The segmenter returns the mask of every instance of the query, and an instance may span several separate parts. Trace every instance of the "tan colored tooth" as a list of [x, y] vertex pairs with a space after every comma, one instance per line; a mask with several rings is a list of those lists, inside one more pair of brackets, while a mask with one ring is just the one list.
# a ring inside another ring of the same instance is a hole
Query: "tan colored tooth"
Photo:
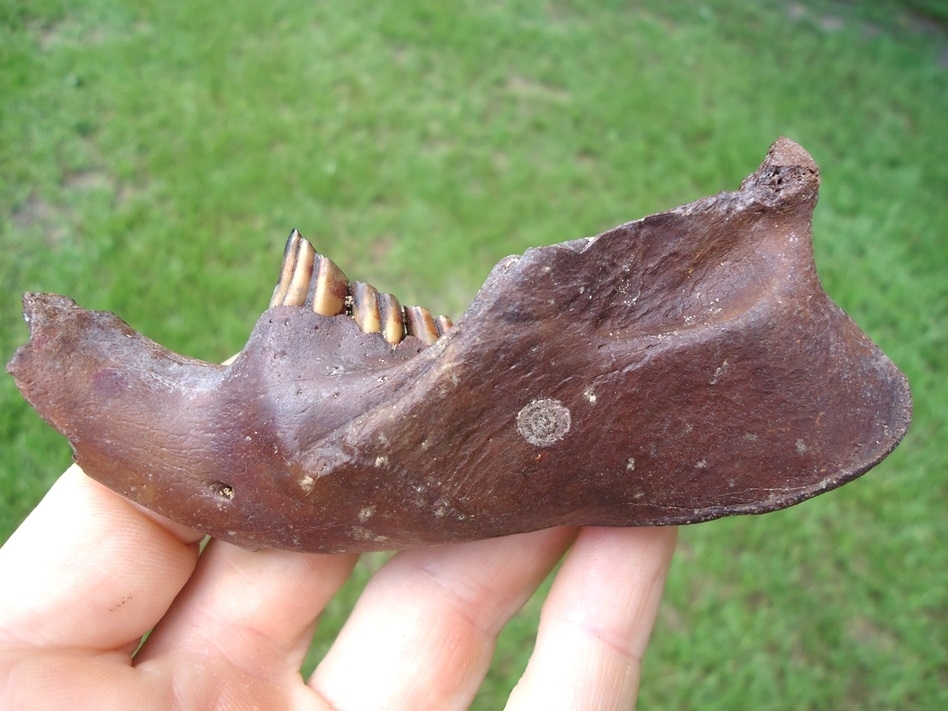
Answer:
[[443, 335], [453, 326], [453, 321], [448, 316], [440, 315], [435, 319], [435, 323], [439, 337]]
[[352, 316], [360, 330], [366, 333], [378, 333], [381, 329], [381, 322], [378, 301], [378, 293], [374, 286], [361, 282], [351, 282], [350, 289], [352, 300]]
[[270, 308], [279, 305], [284, 305], [284, 300], [290, 287], [298, 257], [298, 254], [301, 244], [304, 240], [298, 230], [293, 229], [288, 238], [285, 246], [282, 266], [279, 280], [274, 290], [270, 303]]
[[405, 316], [406, 330], [408, 334], [418, 338], [427, 345], [433, 344], [438, 339], [438, 331], [433, 317], [428, 309], [418, 306], [406, 306], [404, 310]]
[[388, 343], [394, 345], [400, 342], [404, 337], [405, 331], [403, 310], [398, 300], [394, 295], [386, 293], [379, 293], [377, 298], [379, 310], [382, 335]]
[[380, 332], [388, 343], [395, 345], [403, 340], [406, 333], [417, 337], [427, 345], [432, 344], [453, 325], [451, 319], [443, 315], [434, 318], [427, 308], [416, 306], [402, 308], [397, 298], [390, 294], [380, 293], [371, 285], [361, 282], [349, 282], [340, 268], [329, 259], [317, 253], [313, 245], [294, 228], [287, 241], [279, 280], [274, 290], [269, 306], [311, 306], [315, 313], [326, 316], [338, 315], [350, 311], [360, 330], [367, 333]]
[[306, 240], [301, 238], [291, 278], [285, 295], [280, 305], [293, 306], [303, 306], [306, 302], [309, 289], [309, 284], [313, 271], [314, 261], [317, 255], [312, 245]]
[[318, 254], [318, 261], [313, 272], [312, 303], [312, 308], [315, 313], [327, 316], [334, 316], [345, 312], [349, 286], [346, 276], [338, 266], [329, 259]]

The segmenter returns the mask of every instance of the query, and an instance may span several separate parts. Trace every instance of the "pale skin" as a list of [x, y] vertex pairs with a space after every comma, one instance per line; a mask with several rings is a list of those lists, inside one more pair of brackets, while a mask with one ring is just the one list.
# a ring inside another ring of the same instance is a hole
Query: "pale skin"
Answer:
[[[137, 507], [71, 467], [0, 551], [0, 704], [6, 709], [259, 709], [448, 711], [468, 708], [487, 671], [497, 635], [565, 554], [542, 610], [535, 648], [524, 674], [508, 700], [506, 709], [632, 710], [639, 686], [640, 665], [652, 628], [677, 535], [674, 528], [560, 528], [484, 541], [397, 552], [372, 578], [332, 648], [307, 680], [299, 672], [322, 609], [351, 573], [358, 556], [290, 553], [272, 550], [252, 552], [215, 540], [199, 555], [200, 534]], [[140, 650], [141, 636], [155, 628]]]

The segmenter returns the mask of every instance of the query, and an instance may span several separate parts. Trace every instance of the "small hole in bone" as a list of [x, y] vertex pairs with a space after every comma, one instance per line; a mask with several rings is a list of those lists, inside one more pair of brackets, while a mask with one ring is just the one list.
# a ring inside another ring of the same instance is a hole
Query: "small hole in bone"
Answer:
[[225, 482], [215, 481], [209, 484], [210, 488], [215, 495], [222, 499], [229, 501], [233, 500], [235, 496], [235, 491], [233, 487]]

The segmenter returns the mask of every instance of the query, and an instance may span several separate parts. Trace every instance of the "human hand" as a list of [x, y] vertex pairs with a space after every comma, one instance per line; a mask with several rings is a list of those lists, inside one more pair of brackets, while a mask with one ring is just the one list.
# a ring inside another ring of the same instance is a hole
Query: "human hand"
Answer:
[[[307, 681], [299, 673], [320, 613], [351, 572], [358, 556], [290, 553], [272, 550], [250, 552], [214, 539], [199, 556], [200, 534], [138, 507], [90, 479], [75, 466], [70, 468], [0, 551], [0, 688], [4, 709], [311, 709], [315, 710], [376, 709], [467, 709], [488, 669], [497, 634], [569, 549], [542, 610], [536, 645], [525, 673], [510, 697], [507, 709], [628, 709], [633, 707], [639, 680], [639, 667], [652, 627], [676, 537], [675, 528], [560, 528], [490, 540], [398, 552], [370, 581], [333, 646]], [[153, 632], [139, 650], [141, 637], [151, 628]]]

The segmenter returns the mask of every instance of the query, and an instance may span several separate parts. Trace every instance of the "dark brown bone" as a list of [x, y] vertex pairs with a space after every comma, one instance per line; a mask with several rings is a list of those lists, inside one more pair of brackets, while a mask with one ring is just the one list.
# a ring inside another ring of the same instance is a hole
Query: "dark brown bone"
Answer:
[[248, 547], [270, 546], [311, 551], [358, 551], [477, 539], [563, 524], [620, 526], [693, 523], [732, 514], [763, 513], [788, 506], [840, 485], [870, 469], [896, 446], [910, 424], [909, 385], [894, 366], [822, 291], [813, 264], [810, 224], [819, 182], [818, 169], [804, 149], [782, 138], [740, 189], [615, 228], [596, 237], [535, 249], [499, 262], [464, 317], [428, 347], [411, 335], [393, 347], [377, 333], [362, 333], [349, 315], [323, 316], [306, 307], [277, 305], [264, 312], [242, 353], [226, 368], [175, 355], [133, 331], [111, 313], [85, 311], [63, 296], [28, 294], [23, 299], [32, 337], [8, 365], [26, 399], [72, 443], [78, 464], [91, 476], [149, 508], [212, 535]]

